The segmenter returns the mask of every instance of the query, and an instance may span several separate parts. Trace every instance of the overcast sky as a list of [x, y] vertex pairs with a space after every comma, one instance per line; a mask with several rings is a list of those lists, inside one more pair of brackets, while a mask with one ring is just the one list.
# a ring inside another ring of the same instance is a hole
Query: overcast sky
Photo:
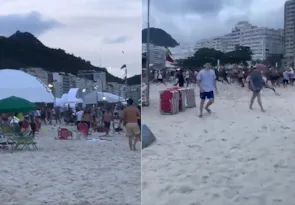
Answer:
[[[283, 28], [284, 10], [284, 6], [285, 0], [151, 0], [150, 15], [150, 26], [164, 29], [167, 32], [179, 42], [185, 42], [190, 43], [201, 39], [218, 36], [230, 32], [231, 30], [238, 21], [247, 20], [251, 23], [260, 26], [265, 26], [275, 28]], [[146, 5], [147, 0], [143, 0], [143, 27], [146, 27], [147, 19], [147, 3]]]
[[35, 35], [48, 47], [59, 48], [63, 49], [67, 52], [75, 55], [90, 61], [93, 65], [107, 67], [109, 72], [119, 77], [123, 77], [124, 73], [120, 68], [125, 63], [128, 68], [128, 76], [141, 73], [141, 31], [142, 21], [141, 16], [142, 12], [140, 0], [73, 0], [67, 1], [53, 0], [49, 1], [35, 0], [0, 0], [0, 35], [9, 36], [17, 30], [30, 32]]

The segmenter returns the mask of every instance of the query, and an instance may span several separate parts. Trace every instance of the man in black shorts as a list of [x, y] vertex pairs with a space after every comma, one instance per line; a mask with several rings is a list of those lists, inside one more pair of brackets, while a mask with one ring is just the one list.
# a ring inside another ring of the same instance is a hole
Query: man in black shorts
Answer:
[[261, 99], [261, 95], [260, 91], [261, 91], [265, 83], [262, 76], [262, 71], [263, 67], [262, 65], [258, 65], [257, 64], [256, 69], [253, 70], [250, 75], [250, 84], [252, 92], [253, 92], [252, 95], [250, 102], [250, 106], [249, 107], [252, 111], [253, 107], [253, 104], [256, 97], [259, 105], [262, 112], [266, 112], [265, 111], [263, 107]]

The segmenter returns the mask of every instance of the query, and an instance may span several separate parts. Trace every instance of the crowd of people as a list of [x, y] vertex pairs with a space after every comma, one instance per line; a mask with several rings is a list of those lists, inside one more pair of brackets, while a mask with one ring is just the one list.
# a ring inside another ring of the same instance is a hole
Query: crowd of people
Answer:
[[25, 113], [21, 113], [1, 114], [0, 119], [0, 123], [11, 124], [11, 122], [17, 122], [21, 128], [25, 126], [28, 123], [30, 127], [30, 135], [34, 137], [37, 130], [39, 130], [42, 125], [52, 125], [54, 124], [60, 126], [64, 124], [69, 125], [77, 126], [77, 130], [79, 131], [79, 124], [82, 123], [87, 125], [88, 129], [97, 132], [105, 132], [105, 136], [109, 136], [111, 130], [118, 133], [124, 132], [123, 126], [126, 126], [126, 134], [129, 138], [129, 142], [130, 150], [136, 150], [136, 145], [140, 138], [141, 123], [140, 106], [133, 105], [133, 99], [128, 99], [126, 107], [118, 104], [111, 106], [112, 105], [101, 107], [95, 106], [83, 108], [81, 104], [74, 108], [68, 107], [64, 108], [58, 107], [53, 107], [48, 106], [40, 108], [40, 107], [31, 112]]
[[[193, 83], [193, 84], [197, 84], [197, 76], [200, 70], [204, 68], [197, 68], [195, 69], [170, 69], [154, 70], [152, 71], [153, 83], [161, 83], [166, 84], [167, 82], [175, 84], [181, 87], [188, 86]], [[216, 76], [216, 80], [220, 82], [225, 82], [231, 84], [237, 82], [241, 87], [245, 87], [249, 82], [249, 75], [255, 67], [255, 66], [246, 67], [248, 66], [235, 65], [237, 66], [225, 66], [211, 67], [214, 71]], [[292, 67], [285, 69], [279, 69], [272, 67], [268, 68], [264, 67], [262, 73], [264, 79], [266, 83], [270, 82], [273, 87], [282, 85], [285, 87], [288, 85], [293, 85], [295, 81], [295, 75], [294, 70]]]
[[[195, 84], [198, 86], [200, 93], [200, 104], [199, 117], [203, 117], [203, 110], [206, 110], [210, 114], [211, 112], [210, 107], [214, 102], [214, 95], [218, 92], [216, 81], [229, 84], [237, 83], [242, 87], [247, 87], [252, 93], [249, 104], [249, 108], [253, 110], [253, 104], [256, 98], [262, 112], [266, 112], [262, 103], [260, 91], [264, 88], [271, 89], [276, 95], [280, 95], [276, 91], [275, 86], [281, 86], [286, 87], [289, 85], [294, 85], [295, 77], [294, 71], [291, 67], [285, 70], [281, 70], [271, 67], [268, 68], [261, 64], [254, 65], [249, 67], [237, 65], [229, 68], [224, 66], [213, 67], [208, 62], [203, 68], [197, 69], [177, 69], [153, 70], [154, 79], [153, 82], [166, 84], [168, 82], [172, 83], [176, 86], [183, 87], [187, 87], [191, 84]], [[206, 98], [209, 101], [205, 104]]]

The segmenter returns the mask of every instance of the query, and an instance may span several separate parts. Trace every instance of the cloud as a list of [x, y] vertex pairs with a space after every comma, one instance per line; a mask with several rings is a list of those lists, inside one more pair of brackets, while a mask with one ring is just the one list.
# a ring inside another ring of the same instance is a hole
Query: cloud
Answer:
[[38, 12], [31, 12], [27, 14], [16, 14], [0, 15], [0, 34], [6, 36], [8, 36], [15, 32], [16, 30], [25, 31], [29, 32], [35, 35], [39, 35], [49, 30], [57, 27], [62, 25], [60, 23], [54, 20], [50, 19], [44, 19], [40, 13]]
[[[137, 0], [130, 0], [126, 1], [118, 0], [89, 0], [85, 1], [77, 0], [65, 1], [53, 0], [49, 1], [31, 0], [14, 0], [10, 1], [4, 0], [0, 0], [0, 15], [5, 16], [13, 14], [25, 15], [29, 12], [35, 11], [42, 15], [42, 19], [54, 19], [59, 22], [62, 26], [50, 27], [38, 36], [39, 40], [47, 46], [55, 48], [60, 48], [75, 55], [90, 61], [95, 66], [111, 67], [110, 73], [123, 78], [120, 68], [123, 64], [128, 65], [128, 75], [132, 75], [141, 73], [141, 12], [142, 10], [141, 1]], [[17, 23], [15, 27], [21, 27]], [[14, 29], [18, 31], [23, 29]], [[0, 29], [0, 35], [3, 33]], [[123, 49], [125, 54], [121, 53]], [[8, 24], [4, 27], [8, 28]]]
[[[284, 6], [285, 0], [279, 0], [275, 1], [271, 0], [195, 0], [165, 0], [157, 1], [153, 1], [151, 1], [150, 12], [150, 25], [154, 27], [162, 28], [174, 37], [178, 41], [181, 43], [192, 43], [201, 39], [222, 35], [229, 33], [237, 22], [246, 20], [255, 25], [276, 28], [283, 28]], [[146, 27], [147, 17], [147, 6], [145, 2], [143, 5], [143, 27]]]
[[131, 39], [129, 38], [131, 37], [125, 36], [118, 36], [120, 37], [110, 38], [106, 38], [102, 41], [104, 41], [104, 43], [109, 44], [121, 44], [126, 42]]

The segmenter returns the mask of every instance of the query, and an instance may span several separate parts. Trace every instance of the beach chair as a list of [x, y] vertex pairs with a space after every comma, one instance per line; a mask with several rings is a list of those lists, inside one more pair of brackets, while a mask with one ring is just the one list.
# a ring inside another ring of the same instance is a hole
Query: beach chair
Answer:
[[37, 144], [36, 140], [35, 142], [35, 137], [31, 136], [29, 132], [31, 131], [27, 130], [29, 131], [24, 131], [22, 132], [21, 128], [17, 125], [19, 124], [13, 124], [12, 127], [13, 134], [11, 138], [10, 139], [10, 143], [12, 143], [14, 144], [13, 149], [16, 150], [21, 150], [25, 149], [32, 150], [38, 149]]
[[79, 123], [78, 126], [78, 132], [80, 132], [82, 136], [86, 138], [90, 136], [91, 136], [90, 130], [89, 129], [87, 125], [88, 124], [83, 123]]
[[11, 127], [7, 124], [1, 124], [0, 127], [0, 136], [1, 140], [0, 145], [1, 147], [2, 145], [3, 149], [9, 148], [10, 145], [11, 149], [12, 151], [15, 144], [12, 139], [13, 139], [14, 135]]
[[69, 130], [66, 128], [59, 128], [58, 131], [58, 139], [61, 140], [66, 140], [73, 139], [73, 132]]
[[30, 126], [27, 120], [24, 120], [22, 123], [22, 128], [20, 128], [24, 131], [28, 131]]

